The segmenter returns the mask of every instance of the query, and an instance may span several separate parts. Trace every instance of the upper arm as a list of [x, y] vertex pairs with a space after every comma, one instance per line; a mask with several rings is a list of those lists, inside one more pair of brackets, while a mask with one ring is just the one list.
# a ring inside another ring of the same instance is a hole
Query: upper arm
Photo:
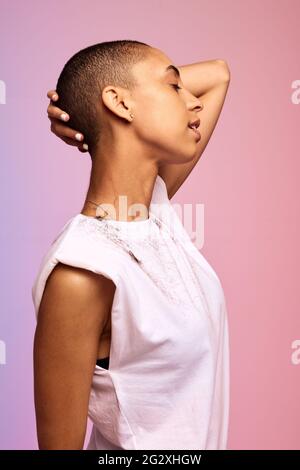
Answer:
[[186, 179], [200, 158], [209, 141], [218, 121], [226, 96], [230, 81], [230, 75], [226, 72], [223, 79], [216, 85], [200, 97], [203, 107], [199, 114], [201, 122], [199, 130], [201, 135], [201, 140], [196, 145], [195, 155], [194, 159], [185, 164], [165, 164], [160, 167], [159, 174], [163, 179], [167, 188], [169, 199], [171, 199]]
[[47, 280], [39, 310], [34, 340], [34, 386], [36, 417], [38, 440], [40, 449], [82, 449], [85, 437], [89, 398], [93, 374], [97, 357], [99, 338], [110, 313], [115, 287], [114, 283], [108, 278], [84, 269], [72, 267], [59, 263], [53, 270]]

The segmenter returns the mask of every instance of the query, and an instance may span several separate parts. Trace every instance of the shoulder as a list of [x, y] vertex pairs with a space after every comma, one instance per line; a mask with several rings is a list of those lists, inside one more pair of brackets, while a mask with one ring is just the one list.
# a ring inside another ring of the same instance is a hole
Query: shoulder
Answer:
[[61, 321], [68, 318], [82, 318], [88, 321], [87, 312], [90, 320], [94, 313], [96, 319], [102, 313], [106, 315], [109, 311], [113, 298], [115, 290], [115, 286], [111, 279], [109, 279], [102, 275], [76, 266], [67, 265], [59, 262], [53, 269], [47, 279], [40, 304], [40, 311], [39, 315], [47, 315], [47, 313], [54, 317], [59, 317]]
[[122, 258], [114, 245], [102, 231], [97, 224], [97, 219], [82, 217], [78, 214], [66, 223], [44, 256], [41, 262], [32, 287], [32, 297], [37, 315], [46, 284], [50, 284], [51, 288], [46, 290], [53, 296], [65, 295], [74, 303], [85, 296], [88, 298], [92, 293], [96, 295], [106, 290], [113, 291], [118, 286], [122, 268]]
[[114, 243], [112, 235], [108, 231], [106, 226], [96, 219], [92, 217], [88, 217], [81, 214], [78, 214], [67, 229], [67, 232], [55, 250], [54, 257], [56, 261], [66, 264], [88, 269], [92, 271], [110, 278], [117, 284], [122, 262], [122, 252], [116, 243]]
[[102, 275], [87, 269], [72, 265], [68, 265], [60, 262], [58, 262], [53, 269], [47, 280], [47, 285], [49, 285], [59, 293], [63, 293], [64, 295], [71, 294], [75, 298], [82, 297], [82, 298], [103, 293], [108, 286], [114, 286], [114, 283], [109, 279]]

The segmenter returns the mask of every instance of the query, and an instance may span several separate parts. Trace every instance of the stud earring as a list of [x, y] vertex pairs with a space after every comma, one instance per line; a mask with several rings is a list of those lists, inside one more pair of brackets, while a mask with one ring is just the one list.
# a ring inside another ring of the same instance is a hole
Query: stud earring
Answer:
[[133, 116], [134, 117], [132, 113], [130, 113], [130, 116], [133, 120]]

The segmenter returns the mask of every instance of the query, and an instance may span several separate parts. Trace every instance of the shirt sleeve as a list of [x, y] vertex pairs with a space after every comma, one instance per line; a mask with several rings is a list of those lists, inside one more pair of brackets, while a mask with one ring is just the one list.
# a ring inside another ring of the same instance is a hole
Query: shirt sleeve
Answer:
[[34, 306], [36, 319], [37, 318], [40, 304], [46, 284], [48, 278], [55, 267], [59, 262], [70, 266], [89, 270], [99, 274], [113, 281], [117, 289], [119, 287], [119, 274], [122, 263], [122, 257], [118, 251], [109, 242], [98, 237], [93, 237], [88, 234], [77, 233], [76, 230], [64, 237], [61, 243], [52, 245], [42, 260], [40, 267], [32, 288], [32, 298]]

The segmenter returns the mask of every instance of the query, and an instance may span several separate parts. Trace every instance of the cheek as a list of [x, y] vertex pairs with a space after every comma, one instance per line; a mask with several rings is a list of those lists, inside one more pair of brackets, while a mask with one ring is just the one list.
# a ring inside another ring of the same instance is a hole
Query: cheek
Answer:
[[152, 151], [166, 161], [173, 163], [177, 163], [190, 161], [194, 156], [196, 148], [196, 143], [188, 129], [188, 113], [186, 105], [181, 99], [170, 91], [158, 88], [154, 90], [144, 92], [137, 101], [139, 104], [135, 112], [136, 117], [135, 130], [137, 138]]
[[193, 160], [195, 156], [196, 146], [196, 141], [190, 133], [186, 125], [186, 123], [179, 119], [170, 118], [170, 112], [166, 113], [161, 113], [154, 111], [151, 115], [147, 116], [138, 134], [138, 138], [148, 150], [166, 163], [186, 163]]
[[184, 138], [188, 138], [187, 125], [187, 112], [184, 103], [180, 103], [178, 99], [172, 97], [168, 96], [157, 97], [153, 97], [149, 100], [145, 99], [142, 105], [138, 122], [139, 122], [138, 129], [140, 137], [146, 140], [155, 140], [167, 143], [172, 139], [172, 141]]

